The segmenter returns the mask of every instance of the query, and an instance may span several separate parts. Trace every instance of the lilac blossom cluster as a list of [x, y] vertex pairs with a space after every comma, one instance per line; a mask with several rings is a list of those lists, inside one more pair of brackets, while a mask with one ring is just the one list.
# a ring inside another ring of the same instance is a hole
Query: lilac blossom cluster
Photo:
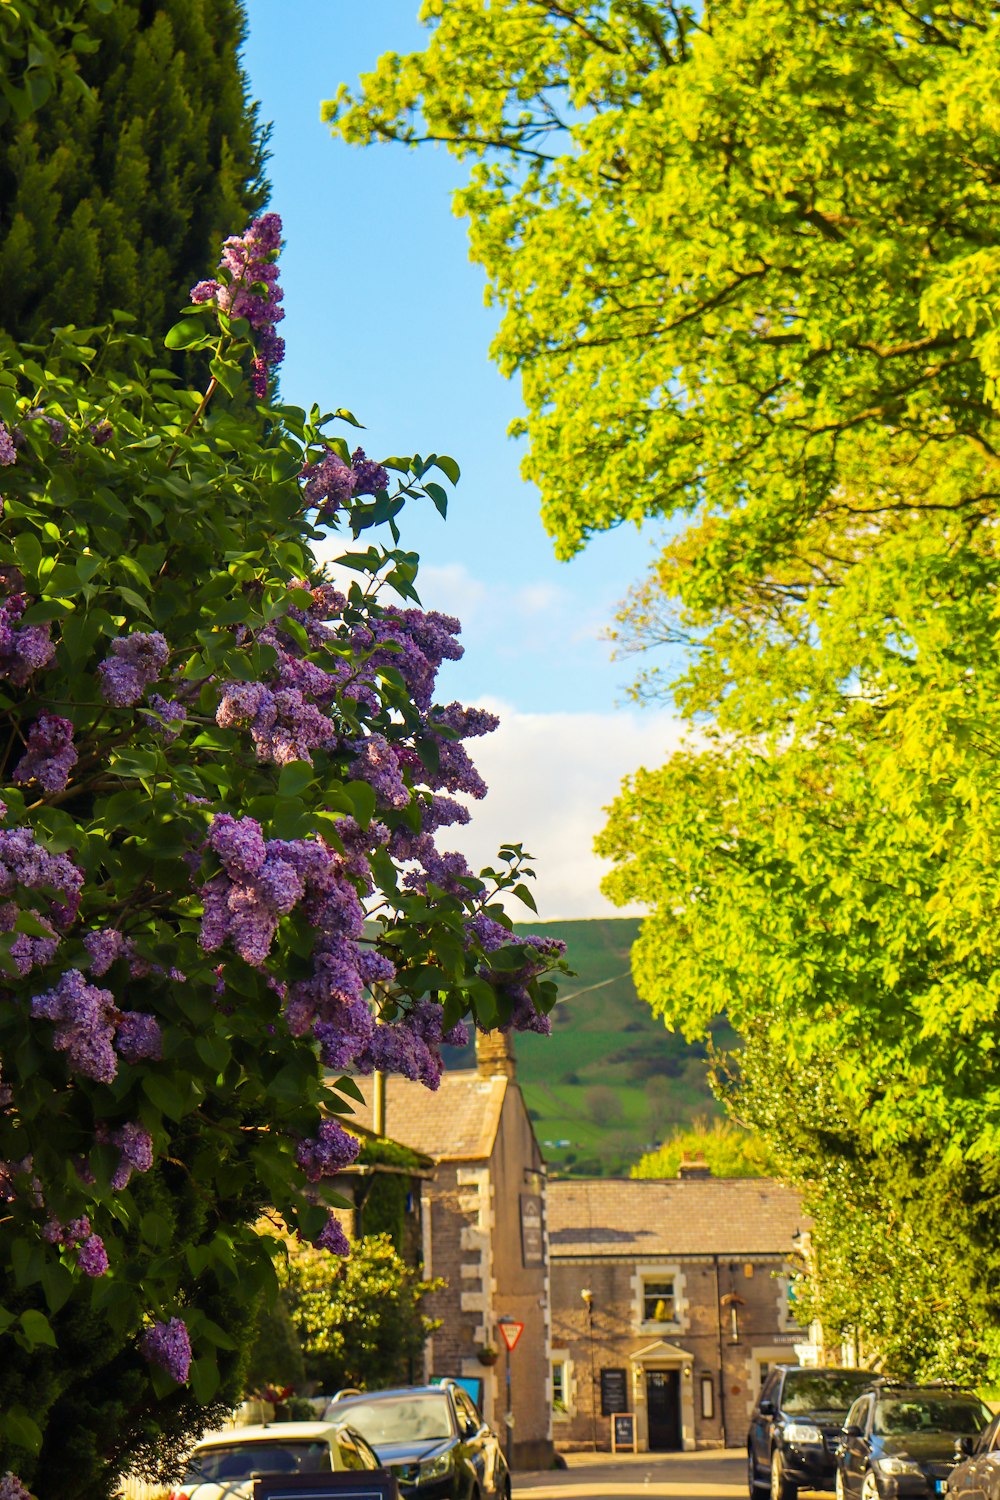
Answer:
[[30, 727], [25, 752], [14, 769], [13, 780], [20, 785], [35, 779], [45, 792], [53, 793], [64, 789], [78, 757], [73, 741], [74, 726], [70, 720], [54, 715], [42, 714]]
[[192, 1352], [188, 1330], [183, 1320], [175, 1317], [166, 1322], [155, 1322], [143, 1334], [140, 1340], [140, 1351], [147, 1361], [160, 1367], [178, 1384], [184, 1384], [188, 1377], [192, 1356]]
[[0, 467], [8, 467], [16, 463], [17, 455], [15, 443], [10, 429], [0, 420]]
[[296, 1160], [309, 1182], [316, 1183], [325, 1177], [334, 1176], [346, 1166], [354, 1162], [360, 1150], [360, 1140], [347, 1132], [336, 1118], [327, 1118], [320, 1123], [317, 1137], [301, 1140], [296, 1152]]
[[339, 1256], [346, 1257], [350, 1255], [350, 1243], [342, 1226], [335, 1215], [330, 1213], [321, 1231], [312, 1242], [316, 1249], [320, 1249]]
[[[14, 933], [21, 909], [30, 910], [46, 931], [46, 935], [31, 935], [19, 931], [7, 949], [22, 978], [34, 968], [49, 962], [57, 949], [61, 933], [74, 921], [79, 905], [84, 879], [83, 872], [64, 854], [52, 855], [37, 842], [31, 829], [21, 827], [0, 830], [0, 933]], [[24, 907], [19, 892], [31, 891], [37, 898]]]
[[112, 993], [89, 984], [79, 970], [73, 969], [63, 975], [52, 989], [31, 999], [31, 1015], [54, 1023], [53, 1048], [66, 1053], [70, 1070], [98, 1082], [111, 1083], [118, 1071], [118, 1054], [129, 1063], [159, 1058], [163, 1049], [159, 1025], [154, 1018], [144, 1014], [117, 1010]]
[[161, 737], [168, 744], [176, 740], [180, 732], [180, 727], [187, 719], [187, 707], [175, 698], [168, 699], [159, 694], [154, 693], [148, 699], [149, 711], [143, 711], [142, 716]]
[[98, 668], [103, 696], [108, 703], [116, 707], [131, 707], [139, 702], [147, 688], [159, 678], [169, 657], [169, 647], [161, 632], [133, 632], [112, 642], [110, 654]]
[[516, 936], [507, 928], [482, 912], [468, 920], [466, 927], [468, 943], [477, 947], [486, 957], [514, 944], [534, 953], [537, 957], [526, 954], [522, 966], [516, 970], [498, 971], [485, 967], [501, 998], [506, 998], [511, 1008], [510, 1019], [501, 1030], [529, 1031], [544, 1035], [551, 1034], [551, 1017], [536, 1010], [528, 986], [566, 954], [566, 944], [561, 940], [538, 935]]
[[111, 1133], [110, 1140], [120, 1151], [119, 1161], [111, 1180], [111, 1186], [116, 1192], [126, 1188], [134, 1171], [143, 1174], [150, 1170], [154, 1161], [152, 1136], [143, 1126], [132, 1123], [127, 1123], [119, 1129]]
[[317, 508], [319, 522], [331, 523], [339, 512], [354, 496], [373, 495], [388, 490], [389, 481], [388, 472], [382, 464], [367, 458], [364, 449], [358, 447], [352, 455], [349, 466], [333, 449], [326, 449], [321, 459], [303, 466], [299, 476], [303, 481], [303, 494], [309, 506]]
[[55, 652], [48, 623], [20, 627], [18, 623], [28, 606], [28, 599], [23, 593], [15, 592], [8, 595], [0, 604], [0, 678], [7, 678], [16, 686], [24, 686], [33, 674], [48, 665]]
[[89, 1218], [84, 1215], [63, 1225], [56, 1218], [50, 1217], [42, 1232], [47, 1242], [60, 1248], [77, 1250], [77, 1265], [84, 1274], [94, 1279], [107, 1273], [109, 1262], [102, 1238], [92, 1231]]
[[462, 659], [463, 648], [456, 638], [461, 631], [461, 624], [456, 618], [436, 612], [388, 607], [379, 616], [372, 616], [366, 624], [355, 626], [351, 636], [353, 649], [368, 656], [370, 666], [377, 669], [392, 668], [399, 672], [417, 707], [425, 712], [431, 706], [437, 673], [443, 661]]
[[244, 318], [257, 336], [251, 381], [255, 395], [262, 400], [267, 396], [269, 379], [284, 357], [284, 340], [275, 333], [275, 325], [285, 317], [276, 261], [281, 246], [282, 224], [279, 214], [267, 213], [253, 220], [242, 236], [233, 236], [225, 241], [219, 267], [226, 277], [200, 282], [191, 289], [191, 300], [196, 304], [213, 303], [231, 318]]
[[12, 1471], [8, 1470], [0, 1479], [0, 1500], [33, 1500], [31, 1493], [23, 1483]]

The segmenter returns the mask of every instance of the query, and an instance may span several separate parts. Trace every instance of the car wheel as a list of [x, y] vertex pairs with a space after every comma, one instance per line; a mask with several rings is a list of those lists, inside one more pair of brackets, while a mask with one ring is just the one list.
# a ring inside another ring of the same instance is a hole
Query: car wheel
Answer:
[[748, 1448], [747, 1455], [747, 1483], [749, 1500], [761, 1500], [767, 1492], [767, 1484], [758, 1477], [752, 1448]]
[[861, 1500], [881, 1500], [881, 1494], [875, 1473], [870, 1469], [864, 1477], [861, 1494]]
[[770, 1500], [797, 1500], [798, 1487], [786, 1477], [784, 1462], [780, 1450], [775, 1449], [772, 1453], [770, 1487]]

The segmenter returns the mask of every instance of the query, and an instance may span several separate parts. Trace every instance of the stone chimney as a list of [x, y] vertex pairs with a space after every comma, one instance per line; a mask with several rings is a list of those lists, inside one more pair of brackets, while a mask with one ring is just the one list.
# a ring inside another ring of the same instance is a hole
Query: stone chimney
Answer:
[[696, 1158], [683, 1157], [679, 1165], [677, 1175], [680, 1180], [702, 1180], [711, 1178], [712, 1174], [709, 1166], [703, 1156], [699, 1154]]
[[517, 1073], [510, 1033], [496, 1031], [486, 1035], [477, 1030], [475, 1039], [477, 1070], [480, 1077], [487, 1078], [503, 1075], [513, 1079]]

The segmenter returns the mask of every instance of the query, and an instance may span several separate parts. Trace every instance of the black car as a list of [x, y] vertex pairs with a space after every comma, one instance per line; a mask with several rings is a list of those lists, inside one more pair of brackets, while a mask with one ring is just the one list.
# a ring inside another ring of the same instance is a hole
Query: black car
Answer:
[[958, 1445], [962, 1439], [975, 1441], [992, 1420], [990, 1412], [976, 1395], [959, 1387], [940, 1385], [912, 1385], [880, 1380], [854, 1403], [845, 1424], [837, 1473], [837, 1500], [920, 1500], [948, 1493], [948, 1481], [959, 1455]]
[[347, 1394], [334, 1398], [327, 1409], [326, 1419], [346, 1422], [363, 1435], [385, 1467], [391, 1469], [406, 1500], [511, 1500], [511, 1481], [499, 1441], [468, 1396], [454, 1381], [439, 1385]]
[[827, 1368], [805, 1368], [782, 1365], [774, 1368], [767, 1377], [751, 1417], [747, 1443], [749, 1495], [754, 1500], [769, 1494], [773, 1500], [795, 1500], [799, 1488], [833, 1490], [835, 1481], [837, 1447], [846, 1415], [860, 1392], [870, 1388], [874, 1377], [870, 1372], [853, 1369]]
[[956, 1456], [961, 1459], [948, 1478], [945, 1493], [956, 1500], [1000, 1500], [1000, 1415], [996, 1415], [976, 1440], [966, 1436], [960, 1437], [956, 1445]]

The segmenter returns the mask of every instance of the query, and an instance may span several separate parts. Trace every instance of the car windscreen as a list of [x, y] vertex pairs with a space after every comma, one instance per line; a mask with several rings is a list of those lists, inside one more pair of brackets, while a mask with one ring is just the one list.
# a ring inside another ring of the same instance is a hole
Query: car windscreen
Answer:
[[792, 1415], [819, 1412], [827, 1412], [834, 1416], [845, 1416], [861, 1392], [872, 1383], [871, 1373], [860, 1371], [822, 1372], [803, 1370], [790, 1372], [786, 1375], [781, 1400], [781, 1410]]
[[254, 1474], [285, 1474], [330, 1472], [332, 1468], [330, 1449], [324, 1441], [235, 1441], [230, 1444], [213, 1444], [202, 1449], [195, 1449], [182, 1480], [186, 1483], [221, 1483], [247, 1480]]
[[343, 1417], [377, 1450], [380, 1444], [445, 1440], [453, 1435], [448, 1399], [442, 1395], [431, 1393], [424, 1395], [389, 1397], [366, 1402], [352, 1401], [344, 1404]]
[[990, 1413], [981, 1403], [965, 1398], [946, 1396], [884, 1396], [877, 1404], [873, 1428], [876, 1434], [887, 1437], [906, 1436], [922, 1433], [943, 1433], [959, 1435], [977, 1435], [990, 1421]]

